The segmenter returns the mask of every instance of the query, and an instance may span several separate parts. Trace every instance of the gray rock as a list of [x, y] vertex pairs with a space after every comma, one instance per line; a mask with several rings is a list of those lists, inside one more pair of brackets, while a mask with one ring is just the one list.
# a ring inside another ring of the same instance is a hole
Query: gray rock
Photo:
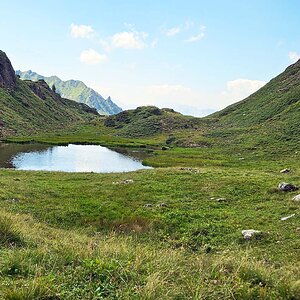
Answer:
[[299, 194], [295, 196], [292, 200], [297, 202], [300, 201], [300, 194]]
[[186, 171], [193, 173], [200, 173], [200, 170], [198, 168], [184, 167], [180, 167], [179, 170]]
[[153, 205], [149, 203], [144, 205], [146, 208], [150, 208], [154, 206]]
[[281, 191], [289, 192], [298, 190], [298, 187], [292, 184], [288, 183], [287, 183], [281, 182], [283, 183], [279, 183], [278, 188]]
[[280, 173], [289, 173], [292, 171], [290, 169], [286, 168], [282, 170], [281, 169]]
[[227, 199], [225, 198], [217, 198], [216, 201], [219, 202], [227, 202]]
[[18, 203], [20, 200], [17, 198], [14, 198], [6, 200], [6, 202], [14, 203]]
[[294, 215], [295, 217], [295, 214], [291, 214], [293, 215], [290, 215], [286, 217], [282, 217], [281, 220], [284, 221], [289, 219], [293, 217]]
[[160, 207], [167, 207], [167, 204], [165, 203], [161, 203], [156, 206]]
[[123, 184], [130, 184], [134, 182], [132, 179], [129, 179], [120, 181], [116, 182], [114, 182], [112, 183], [116, 185]]
[[245, 240], [250, 240], [256, 235], [261, 234], [261, 231], [253, 230], [255, 229], [252, 229], [248, 230], [244, 230], [242, 231], [242, 235], [243, 235]]

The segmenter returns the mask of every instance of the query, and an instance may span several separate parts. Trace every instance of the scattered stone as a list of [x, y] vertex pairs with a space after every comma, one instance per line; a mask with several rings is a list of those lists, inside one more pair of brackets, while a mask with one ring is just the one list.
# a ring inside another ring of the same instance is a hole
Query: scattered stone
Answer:
[[290, 169], [286, 168], [282, 170], [281, 169], [280, 173], [289, 173], [292, 171]]
[[156, 206], [160, 207], [167, 207], [167, 204], [165, 203], [161, 203]]
[[15, 203], [17, 203], [21, 200], [17, 198], [13, 198], [11, 199], [7, 199], [6, 202]]
[[243, 235], [245, 240], [250, 240], [256, 235], [261, 234], [261, 231], [256, 231], [258, 230], [249, 229], [251, 230], [244, 230], [242, 231], [242, 235]]
[[214, 200], [215, 198], [216, 197], [211, 197], [210, 200]]
[[146, 208], [150, 208], [154, 206], [153, 205], [149, 203], [144, 205]]
[[238, 159], [240, 160], [244, 160], [246, 159], [242, 157], [240, 158]]
[[299, 194], [295, 196], [292, 200], [297, 202], [300, 201], [300, 194]]
[[279, 183], [278, 188], [281, 191], [289, 192], [298, 190], [298, 187], [292, 184], [288, 183], [287, 183], [281, 182], [283, 183]]
[[15, 181], [20, 181], [20, 179], [18, 178], [14, 178]]
[[116, 181], [118, 182], [114, 182], [112, 183], [116, 185], [123, 184], [130, 184], [134, 182], [132, 179], [126, 179], [128, 180]]
[[295, 214], [291, 214], [293, 215], [290, 215], [286, 217], [282, 217], [281, 220], [284, 221], [289, 219], [293, 217], [294, 215], [295, 217]]
[[162, 148], [161, 149], [165, 151], [165, 150], [169, 150], [170, 148], [166, 146], [162, 146]]
[[227, 202], [227, 199], [225, 198], [217, 198], [216, 201], [219, 202]]
[[185, 167], [180, 167], [179, 170], [192, 172], [193, 173], [198, 173], [201, 171], [197, 168]]

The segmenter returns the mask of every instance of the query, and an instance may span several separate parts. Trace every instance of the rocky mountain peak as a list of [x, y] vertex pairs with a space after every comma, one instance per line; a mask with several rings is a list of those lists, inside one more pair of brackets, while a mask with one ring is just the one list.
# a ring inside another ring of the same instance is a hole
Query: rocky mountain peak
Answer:
[[10, 61], [5, 53], [6, 52], [4, 52], [0, 50], [0, 87], [8, 88], [13, 89], [16, 87], [16, 77], [15, 72], [12, 66]]

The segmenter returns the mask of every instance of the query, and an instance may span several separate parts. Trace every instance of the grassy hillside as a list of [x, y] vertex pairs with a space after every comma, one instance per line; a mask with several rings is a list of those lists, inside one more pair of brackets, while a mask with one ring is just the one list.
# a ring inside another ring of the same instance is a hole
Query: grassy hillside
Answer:
[[300, 107], [300, 59], [298, 62], [290, 66], [281, 74], [273, 79], [258, 91], [244, 100], [234, 104], [217, 113], [213, 114], [211, 117], [219, 118], [221, 123], [225, 125], [230, 125], [233, 127], [246, 127], [263, 123], [273, 124], [285, 121], [290, 122], [293, 127], [299, 127], [300, 122], [299, 118], [295, 118], [295, 115], [299, 115]]
[[21, 79], [36, 81], [41, 79], [45, 80], [47, 84], [51, 87], [55, 85], [57, 92], [64, 97], [75, 101], [80, 103], [84, 103], [93, 108], [96, 108], [99, 113], [106, 115], [110, 115], [117, 114], [123, 110], [113, 102], [109, 96], [106, 100], [98, 93], [92, 89], [88, 87], [81, 81], [77, 80], [73, 80], [63, 81], [56, 76], [47, 77], [43, 76], [31, 71], [22, 72], [17, 70], [16, 74], [20, 76]]
[[[90, 108], [84, 104], [80, 104], [70, 100], [62, 98], [59, 94], [54, 93], [44, 81], [33, 82], [31, 81], [23, 81], [17, 78], [13, 74], [15, 82], [13, 86], [11, 85], [11, 79], [4, 75], [5, 80], [0, 89], [0, 129], [3, 135], [20, 134], [24, 133], [28, 134], [32, 134], [42, 130], [44, 131], [70, 127], [76, 123], [81, 123], [89, 121], [95, 118], [97, 114], [95, 110]], [[4, 53], [0, 51], [0, 61], [4, 62], [7, 68], [14, 73], [9, 61]], [[4, 68], [1, 68], [0, 73], [3, 73]]]
[[104, 123], [105, 126], [117, 129], [118, 135], [120, 136], [135, 137], [148, 136], [152, 136], [163, 133], [170, 133], [175, 130], [184, 129], [197, 128], [197, 123], [198, 119], [196, 118], [181, 115], [181, 114], [171, 109], [160, 109], [156, 107], [152, 106], [145, 106], [132, 110], [128, 110], [107, 118]]
[[290, 66], [281, 74], [273, 79], [258, 91], [244, 100], [230, 106], [206, 118], [211, 124], [212, 131], [207, 135], [216, 138], [225, 138], [236, 143], [243, 143], [250, 147], [263, 147], [265, 144], [270, 146], [275, 144], [282, 145], [292, 146], [300, 141], [300, 60], [298, 62]]

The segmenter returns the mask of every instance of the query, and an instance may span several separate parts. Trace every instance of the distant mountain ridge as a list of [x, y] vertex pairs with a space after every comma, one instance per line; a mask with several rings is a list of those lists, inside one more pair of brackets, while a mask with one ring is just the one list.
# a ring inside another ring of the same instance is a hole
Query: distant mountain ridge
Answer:
[[81, 81], [77, 80], [73, 80], [63, 81], [59, 77], [55, 76], [46, 77], [30, 70], [23, 72], [17, 69], [16, 75], [20, 76], [21, 79], [26, 80], [37, 81], [43, 79], [51, 88], [54, 84], [57, 91], [62, 97], [73, 100], [77, 102], [86, 104], [91, 107], [96, 109], [100, 114], [109, 115], [113, 115], [118, 113], [123, 110], [113, 102], [110, 97], [104, 99], [99, 93], [88, 87]]
[[23, 134], [30, 135], [42, 131], [47, 132], [59, 129], [64, 129], [68, 127], [93, 121], [99, 117], [98, 113], [95, 109], [90, 107], [85, 104], [66, 99], [53, 91], [50, 88], [44, 80], [40, 80], [36, 82], [26, 80], [22, 81], [17, 77], [9, 59], [4, 52], [0, 50], [0, 138], [16, 134]]

